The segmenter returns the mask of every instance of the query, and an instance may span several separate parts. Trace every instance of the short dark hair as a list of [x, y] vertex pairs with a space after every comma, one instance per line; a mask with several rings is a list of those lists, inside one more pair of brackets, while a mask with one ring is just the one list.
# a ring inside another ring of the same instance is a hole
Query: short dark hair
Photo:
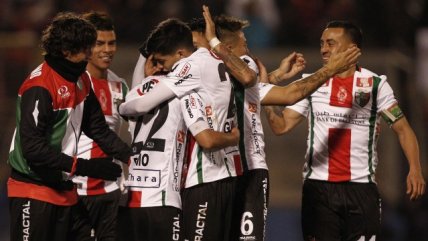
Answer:
[[361, 29], [354, 24], [348, 21], [342, 20], [335, 20], [327, 23], [326, 28], [343, 28], [345, 32], [345, 34], [349, 36], [352, 42], [356, 44], [358, 48], [362, 48], [363, 38]]
[[76, 14], [69, 12], [62, 12], [57, 14], [51, 22], [42, 33], [41, 46], [44, 50], [46, 54], [56, 57], [64, 57], [63, 51], [69, 51], [73, 54], [76, 54], [82, 51], [90, 48], [95, 44], [97, 37], [96, 31], [93, 25]]
[[159, 53], [164, 55], [171, 54], [179, 48], [183, 47], [187, 49], [194, 49], [193, 44], [192, 38], [192, 34], [190, 29], [185, 23], [178, 19], [174, 18], [170, 18], [159, 23], [154, 30], [150, 33], [146, 43], [146, 51], [149, 53]]
[[221, 41], [233, 40], [237, 37], [236, 32], [241, 31], [245, 28], [249, 26], [249, 22], [247, 20], [243, 20], [235, 17], [222, 15], [221, 16], [215, 17], [214, 21], [216, 26], [216, 33], [218, 37]]
[[93, 24], [96, 29], [96, 30], [105, 31], [114, 31], [114, 24], [112, 19], [107, 13], [103, 12], [100, 12], [93, 11], [82, 14], [82, 17], [88, 21]]
[[205, 32], [206, 26], [204, 18], [193, 18], [188, 22], [188, 26], [189, 26], [192, 32]]

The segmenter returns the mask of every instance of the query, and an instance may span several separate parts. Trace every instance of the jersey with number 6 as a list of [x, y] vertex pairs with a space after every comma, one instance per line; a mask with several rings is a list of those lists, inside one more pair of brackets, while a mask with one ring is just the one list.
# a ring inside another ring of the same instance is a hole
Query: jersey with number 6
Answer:
[[[206, 120], [204, 114], [204, 103], [202, 99], [196, 92], [193, 92], [180, 98], [174, 98], [161, 104], [156, 108], [150, 112], [138, 117], [132, 117], [129, 121], [129, 126], [132, 137], [132, 148], [133, 152], [129, 169], [129, 174], [125, 183], [129, 190], [130, 199], [128, 203], [129, 207], [173, 206], [181, 209], [180, 191], [181, 183], [181, 177], [185, 147], [187, 129], [200, 120], [206, 126]], [[127, 101], [140, 96], [148, 92], [158, 83], [165, 80], [164, 76], [152, 76], [143, 80], [142, 84], [131, 90], [126, 99]], [[204, 128], [196, 130], [191, 129], [195, 135]]]
[[309, 133], [307, 141], [306, 163], [304, 167], [304, 177], [309, 179], [324, 180], [334, 182], [348, 181], [365, 183], [370, 182], [375, 182], [375, 172], [378, 162], [376, 146], [380, 128], [380, 113], [385, 110], [397, 104], [391, 88], [386, 80], [386, 76], [379, 76], [365, 69], [360, 69], [348, 78], [341, 79], [337, 77], [331, 78], [322, 86], [310, 96], [292, 106], [287, 107], [307, 117], [309, 122]]

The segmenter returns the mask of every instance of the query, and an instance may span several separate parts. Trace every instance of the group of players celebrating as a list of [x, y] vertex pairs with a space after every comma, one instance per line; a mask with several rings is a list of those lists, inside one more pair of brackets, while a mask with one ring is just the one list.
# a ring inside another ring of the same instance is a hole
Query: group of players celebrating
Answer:
[[[269, 196], [269, 178], [264, 147], [264, 137], [260, 114], [263, 105], [271, 128], [277, 135], [286, 133], [307, 117], [309, 129], [302, 202], [302, 223], [304, 240], [377, 240], [380, 228], [380, 200], [375, 180], [377, 161], [376, 145], [382, 116], [397, 134], [410, 166], [406, 189], [411, 199], [418, 199], [426, 190], [420, 164], [417, 139], [399, 107], [385, 76], [379, 76], [356, 65], [361, 54], [362, 34], [356, 26], [346, 21], [334, 21], [327, 24], [320, 41], [324, 66], [315, 72], [284, 86], [278, 84], [293, 77], [305, 68], [305, 59], [301, 53], [287, 55], [276, 70], [268, 73], [264, 65], [249, 53], [243, 29], [249, 25], [247, 21], [224, 15], [212, 18], [208, 6], [203, 6], [203, 18], [194, 19], [189, 24], [173, 18], [160, 22], [151, 32], [140, 49], [140, 57], [134, 71], [132, 88], [129, 92], [126, 83], [109, 69], [116, 47], [116, 38], [112, 22], [107, 15], [93, 12], [82, 15], [59, 14], [44, 32], [42, 40], [46, 60], [31, 73], [20, 89], [17, 110], [17, 126], [9, 158], [12, 174], [8, 182], [11, 218], [11, 240], [183, 240], [230, 241], [264, 240]], [[116, 136], [123, 118], [128, 121], [132, 142], [130, 148]], [[122, 208], [118, 208], [121, 197], [125, 200]]]

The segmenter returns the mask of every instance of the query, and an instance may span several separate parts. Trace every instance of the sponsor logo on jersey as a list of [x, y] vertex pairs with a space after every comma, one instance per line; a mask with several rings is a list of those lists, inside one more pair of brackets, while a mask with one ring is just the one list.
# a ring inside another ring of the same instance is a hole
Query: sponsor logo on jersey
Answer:
[[367, 78], [357, 78], [357, 84], [356, 82], [357, 87], [372, 87], [373, 83], [373, 78], [371, 77]]
[[256, 114], [252, 114], [251, 119], [251, 127], [252, 133], [251, 133], [255, 149], [255, 153], [256, 153], [261, 155], [262, 147], [261, 149], [259, 137], [258, 134], [259, 134], [257, 130], [257, 121]]
[[59, 87], [57, 91], [57, 92], [61, 97], [62, 98], [66, 98], [70, 97], [70, 93], [67, 86], [63, 85]]
[[370, 92], [365, 92], [360, 90], [355, 93], [355, 101], [359, 106], [364, 107], [369, 101], [371, 96]]
[[103, 111], [107, 111], [108, 107], [107, 106], [107, 97], [106, 93], [104, 89], [100, 89], [99, 91], [100, 91], [99, 97], [98, 99], [100, 104]]
[[338, 101], [340, 104], [344, 104], [348, 95], [346, 88], [342, 86], [340, 86], [336, 96]]
[[256, 113], [257, 111], [257, 104], [253, 103], [250, 102], [248, 108], [249, 111], [253, 113]]
[[151, 79], [151, 80], [145, 83], [140, 87], [142, 88], [137, 89], [137, 93], [141, 96], [149, 92], [159, 81], [160, 80], [155, 79]]
[[191, 68], [191, 67], [190, 63], [186, 62], [182, 68], [177, 74], [176, 76], [179, 77], [183, 77], [187, 76]]
[[344, 79], [340, 79], [338, 78], [333, 80], [332, 83], [330, 101], [330, 105], [339, 107], [352, 108], [353, 102], [353, 95], [352, 97], [353, 90], [353, 86], [354, 84], [352, 80], [352, 75], [351, 77]]
[[191, 110], [190, 106], [189, 99], [185, 99], [185, 106], [188, 114], [190, 118], [193, 118], [194, 116]]
[[190, 106], [192, 109], [196, 109], [196, 101], [194, 97], [192, 96], [190, 96]]
[[184, 143], [185, 133], [184, 131], [180, 130], [179, 130], [177, 134], [177, 141], [181, 143]]
[[155, 170], [140, 168], [134, 168], [129, 172], [127, 182], [126, 180], [125, 185], [130, 187], [145, 188], [158, 188], [160, 187], [161, 179], [161, 174], [160, 170]]
[[212, 116], [213, 113], [212, 110], [211, 106], [207, 106], [206, 105], [205, 110], [207, 116]]
[[176, 86], [181, 84], [186, 80], [192, 77], [192, 74], [189, 74], [185, 76], [181, 78], [181, 79], [174, 83], [175, 86], [176, 84]]

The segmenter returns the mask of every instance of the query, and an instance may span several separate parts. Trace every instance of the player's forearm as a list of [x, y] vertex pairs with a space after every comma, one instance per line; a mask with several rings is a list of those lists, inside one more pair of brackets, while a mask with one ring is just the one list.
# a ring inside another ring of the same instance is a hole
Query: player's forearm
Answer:
[[399, 141], [401, 146], [408, 161], [409, 165], [410, 172], [421, 172], [421, 168], [419, 154], [419, 147], [417, 139], [413, 131], [411, 129], [409, 130], [403, 131], [402, 133], [398, 133]]
[[281, 75], [279, 69], [277, 69], [273, 71], [268, 74], [268, 80], [270, 84], [274, 84], [276, 85], [280, 84], [282, 80], [281, 79], [279, 76]]
[[305, 98], [311, 94], [322, 85], [331, 77], [334, 75], [334, 71], [333, 71], [327, 67], [324, 66], [313, 74], [309, 76], [302, 79], [296, 81], [288, 85], [290, 89], [289, 93], [291, 96], [293, 102], [297, 102]]
[[234, 54], [221, 43], [213, 48], [214, 53], [220, 57], [225, 64], [227, 68], [229, 73], [237, 79], [245, 88], [254, 86], [257, 82], [257, 76], [255, 72], [240, 58]]
[[239, 140], [240, 139], [230, 133], [226, 133], [214, 131], [210, 129], [206, 129], [195, 136], [196, 140], [201, 147], [205, 150], [215, 151], [216, 150], [231, 146], [237, 145]]

